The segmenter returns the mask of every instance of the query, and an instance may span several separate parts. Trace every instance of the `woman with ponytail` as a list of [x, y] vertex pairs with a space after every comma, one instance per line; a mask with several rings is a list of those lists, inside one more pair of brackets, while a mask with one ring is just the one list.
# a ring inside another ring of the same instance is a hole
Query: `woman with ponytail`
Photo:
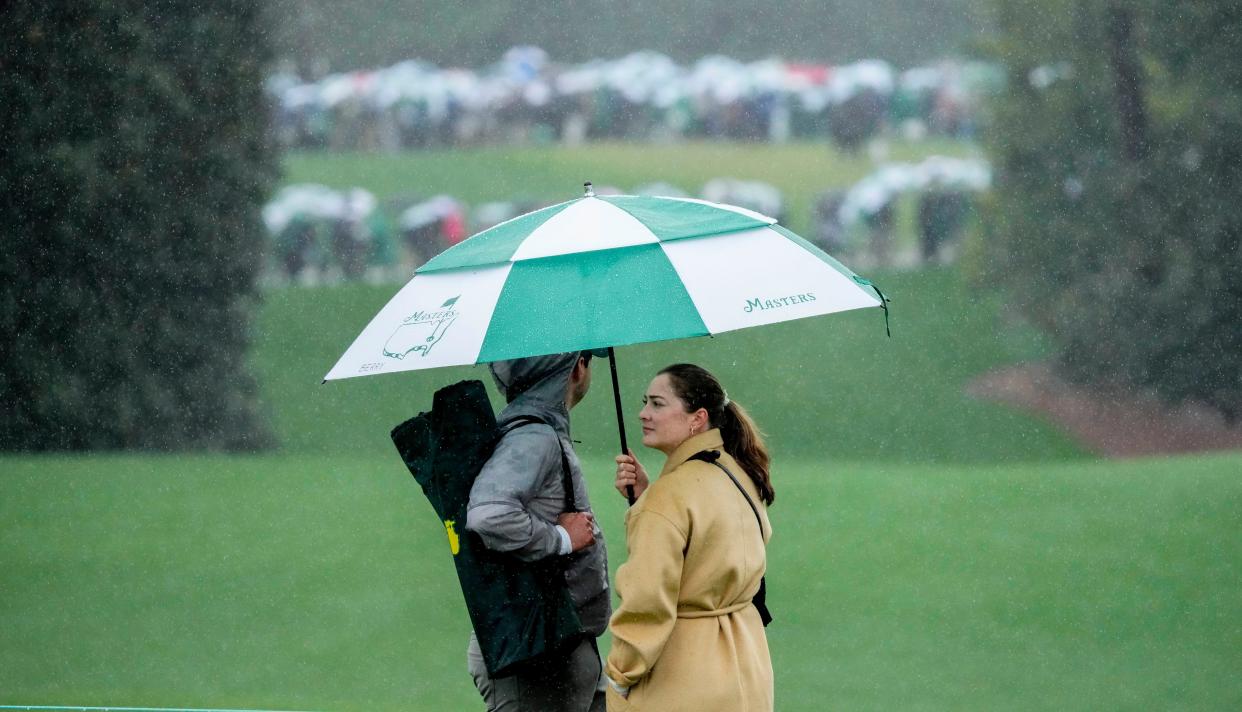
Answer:
[[617, 573], [616, 587], [622, 602], [611, 618], [612, 645], [605, 669], [609, 679], [608, 710], [770, 712], [774, 706], [773, 674], [764, 627], [769, 618], [763, 599], [766, 547], [771, 531], [766, 509], [775, 499], [769, 471], [769, 457], [757, 427], [711, 373], [693, 364], [675, 364], [660, 371], [648, 387], [640, 417], [644, 445], [665, 453], [666, 462], [654, 483], [632, 453], [617, 457], [616, 487], [623, 495], [630, 486], [638, 499], [625, 518], [628, 558]]

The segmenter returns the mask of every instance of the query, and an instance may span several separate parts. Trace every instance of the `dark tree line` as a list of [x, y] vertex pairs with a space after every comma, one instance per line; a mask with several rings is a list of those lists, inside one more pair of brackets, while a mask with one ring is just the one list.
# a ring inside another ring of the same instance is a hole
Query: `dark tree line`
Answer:
[[276, 162], [267, 138], [262, 83], [271, 54], [259, 0], [193, 3], [153, 0], [82, 0], [70, 3], [17, 0], [0, 11], [0, 206], [3, 252], [0, 258], [0, 450], [33, 450], [104, 448], [256, 448], [270, 440], [246, 360], [262, 241], [259, 210], [275, 177]]
[[992, 151], [998, 174], [997, 278], [1012, 292], [1018, 306], [1060, 341], [1062, 371], [1079, 380], [1147, 388], [1174, 403], [1190, 400], [1211, 404], [1234, 422], [1242, 412], [1242, 16], [1237, 4], [1197, 0], [1175, 3], [1152, 0], [1058, 0], [1033, 7], [1027, 2], [1001, 0], [995, 56], [1009, 68], [1010, 89], [996, 107]]
[[548, 51], [554, 61], [579, 62], [619, 56], [643, 49], [662, 52], [683, 63], [716, 53], [747, 61], [775, 56], [791, 59], [844, 63], [866, 58], [884, 59], [900, 66], [911, 66], [958, 52], [990, 25], [986, 0], [790, 0], [779, 2], [696, 0], [568, 0], [461, 2], [453, 0], [273, 0], [278, 21], [276, 39], [278, 55], [296, 60], [305, 72], [318, 62], [335, 71], [385, 66], [414, 57], [445, 66], [480, 67], [497, 60], [511, 45], [534, 44]]

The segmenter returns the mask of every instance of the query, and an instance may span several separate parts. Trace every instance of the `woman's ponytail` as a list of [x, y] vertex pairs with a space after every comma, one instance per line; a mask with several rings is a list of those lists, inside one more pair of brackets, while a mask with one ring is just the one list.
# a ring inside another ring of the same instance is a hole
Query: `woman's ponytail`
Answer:
[[659, 372], [669, 376], [674, 391], [686, 405], [689, 413], [702, 408], [708, 413], [711, 424], [720, 429], [725, 449], [751, 478], [765, 504], [772, 505], [775, 496], [770, 477], [770, 458], [758, 427], [741, 406], [730, 400], [719, 382], [709, 371], [692, 364], [674, 364]]
[[726, 448], [742, 468], [749, 474], [757, 488], [761, 499], [769, 506], [773, 503], [775, 495], [770, 478], [770, 458], [762, 438], [762, 434], [744, 409], [735, 402], [728, 400], [724, 408], [723, 416], [719, 425]]

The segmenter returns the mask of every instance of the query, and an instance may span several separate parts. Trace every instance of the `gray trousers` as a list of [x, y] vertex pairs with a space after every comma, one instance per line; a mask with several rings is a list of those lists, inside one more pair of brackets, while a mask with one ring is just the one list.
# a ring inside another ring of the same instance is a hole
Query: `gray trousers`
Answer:
[[494, 680], [489, 677], [476, 638], [472, 631], [467, 652], [467, 667], [490, 712], [605, 712], [605, 696], [606, 680], [601, 659], [594, 638], [586, 638], [572, 651], [558, 661], [551, 662], [546, 668], [535, 672], [518, 674]]

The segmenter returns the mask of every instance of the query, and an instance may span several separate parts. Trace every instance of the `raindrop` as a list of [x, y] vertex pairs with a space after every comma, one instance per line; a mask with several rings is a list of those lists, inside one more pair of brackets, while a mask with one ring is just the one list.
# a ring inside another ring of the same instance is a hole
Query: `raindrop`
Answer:
[[1064, 194], [1073, 201], [1080, 199], [1085, 189], [1083, 182], [1076, 176], [1070, 176], [1065, 179], [1062, 187]]

